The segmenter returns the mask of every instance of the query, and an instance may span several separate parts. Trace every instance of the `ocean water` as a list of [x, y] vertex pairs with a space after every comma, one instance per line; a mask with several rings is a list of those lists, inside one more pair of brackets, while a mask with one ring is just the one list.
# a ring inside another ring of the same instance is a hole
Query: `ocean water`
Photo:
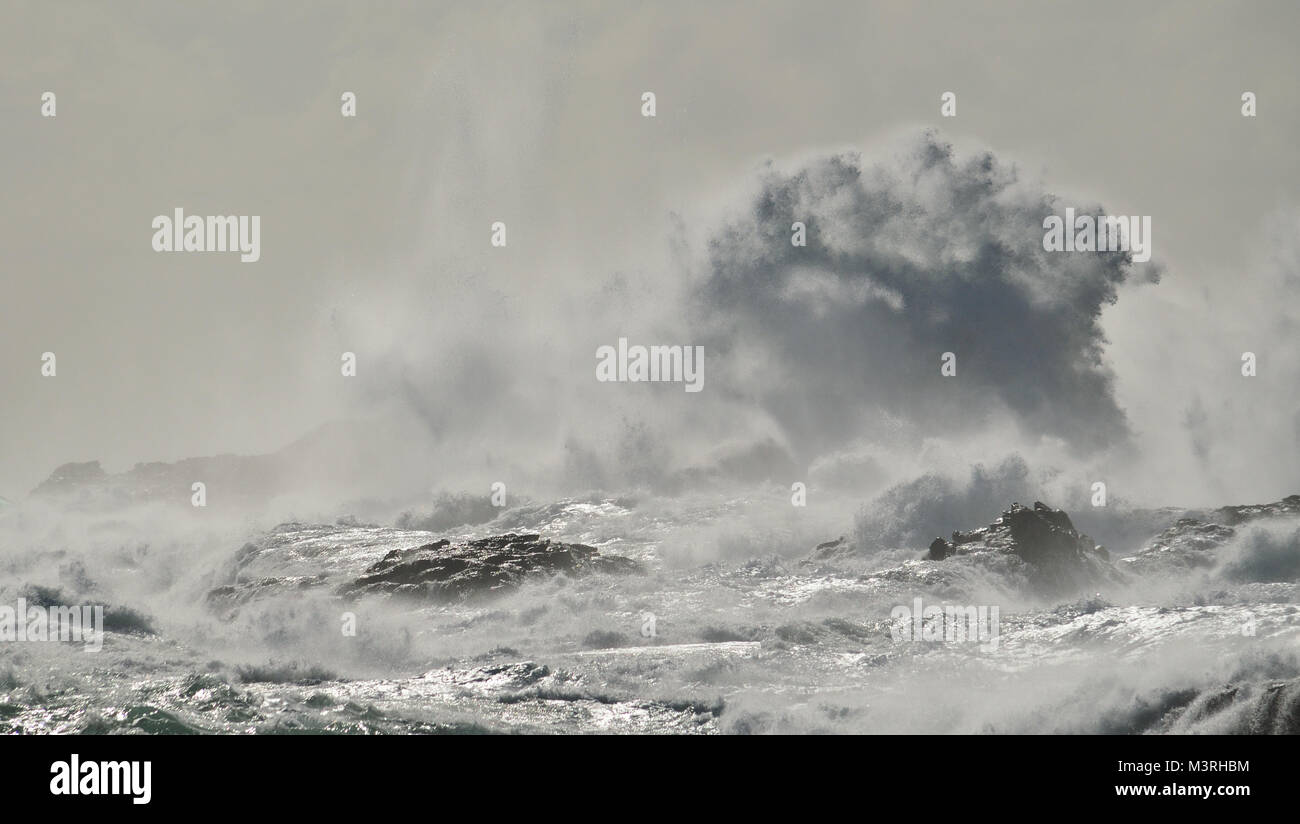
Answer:
[[[777, 494], [747, 496], [614, 498], [597, 496], [514, 507], [487, 523], [436, 533], [354, 522], [166, 526], [157, 518], [5, 516], [0, 605], [28, 596], [66, 604], [108, 604], [109, 626], [97, 653], [71, 642], [0, 642], [0, 730], [22, 733], [677, 733], [1160, 733], [1300, 731], [1300, 598], [1294, 578], [1274, 563], [1299, 525], [1285, 518], [1239, 536], [1212, 565], [1152, 564], [1087, 591], [1046, 596], [1033, 592], [1015, 569], [956, 560], [922, 561], [924, 547], [867, 547], [833, 563], [808, 561], [816, 544], [852, 530], [842, 510], [798, 512]], [[444, 604], [377, 596], [345, 600], [336, 591], [392, 549], [508, 533], [532, 533], [636, 560], [641, 573], [542, 577], [484, 597]], [[893, 611], [922, 605], [997, 608], [996, 637], [938, 640], [908, 637]], [[235, 583], [245, 595], [238, 603], [209, 598], [212, 589]], [[1112, 547], [1116, 568], [1132, 565]]]

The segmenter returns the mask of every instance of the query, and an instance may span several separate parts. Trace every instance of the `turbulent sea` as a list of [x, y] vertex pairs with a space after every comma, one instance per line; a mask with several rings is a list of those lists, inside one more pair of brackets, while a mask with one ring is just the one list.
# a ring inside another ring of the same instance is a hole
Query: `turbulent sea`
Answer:
[[[484, 523], [434, 532], [357, 522], [162, 526], [151, 518], [62, 517], [13, 510], [1, 520], [0, 603], [108, 604], [108, 630], [99, 653], [69, 642], [0, 642], [0, 730], [17, 733], [1103, 733], [1300, 732], [1300, 602], [1292, 560], [1298, 518], [1287, 514], [1214, 545], [1110, 547], [1116, 577], [1069, 594], [1038, 595], [1015, 569], [963, 559], [924, 560], [925, 547], [862, 547], [832, 559], [816, 557], [816, 545], [854, 531], [853, 517], [798, 511], [779, 493], [711, 498], [584, 498], [513, 507]], [[510, 533], [531, 533], [637, 562], [638, 572], [539, 575], [481, 597], [435, 602], [383, 596], [342, 597], [339, 591], [391, 551]], [[890, 611], [919, 598], [928, 605], [997, 606], [1000, 619], [996, 646], [899, 638]], [[235, 584], [243, 597], [214, 602], [212, 590]], [[1156, 514], [1151, 538], [1175, 520]]]

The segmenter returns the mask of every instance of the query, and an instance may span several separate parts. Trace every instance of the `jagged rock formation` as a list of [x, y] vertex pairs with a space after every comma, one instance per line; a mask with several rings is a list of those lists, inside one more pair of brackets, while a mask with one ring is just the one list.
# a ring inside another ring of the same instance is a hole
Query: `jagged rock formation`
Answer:
[[[994, 566], [1002, 573], [1024, 576], [1031, 586], [1045, 594], [1056, 595], [1074, 592], [1103, 583], [1118, 583], [1121, 579], [1120, 573], [1110, 562], [1107, 550], [1076, 529], [1065, 512], [1036, 501], [1032, 508], [1015, 503], [987, 526], [966, 532], [954, 531], [949, 539], [936, 537], [920, 559], [927, 561], [972, 563]], [[842, 537], [819, 545], [803, 564], [814, 565], [850, 560], [863, 549]], [[890, 577], [890, 570], [873, 573], [877, 576]]]
[[1241, 526], [1287, 517], [1300, 517], [1300, 495], [1291, 495], [1279, 501], [1267, 504], [1227, 506], [1206, 512], [1189, 512], [1147, 543], [1137, 554], [1121, 561], [1124, 570], [1138, 574], [1149, 574], [1153, 572], [1185, 571], [1194, 569], [1215, 567], [1223, 561], [1218, 550], [1238, 535]]
[[371, 594], [388, 594], [444, 602], [513, 589], [530, 577], [560, 574], [581, 575], [594, 572], [627, 573], [639, 571], [641, 566], [628, 558], [600, 555], [595, 548], [580, 544], [568, 544], [545, 539], [536, 534], [519, 535], [511, 533], [455, 544], [445, 539], [411, 549], [393, 550], [367, 569], [363, 575], [340, 589], [340, 594], [350, 597]]
[[1074, 527], [1067, 513], [1036, 501], [1032, 508], [1015, 503], [989, 525], [969, 532], [954, 531], [950, 540], [935, 538], [924, 558], [935, 561], [994, 553], [1014, 556], [1025, 563], [1027, 578], [1039, 588], [1056, 592], [1118, 579], [1115, 569], [1110, 565], [1108, 552]]
[[950, 542], [940, 537], [936, 537], [929, 546], [927, 553], [924, 557], [925, 560], [931, 560], [940, 561], [954, 554], [954, 547]]
[[953, 531], [948, 554], [963, 555], [976, 551], [992, 550], [1015, 554], [1029, 562], [1042, 563], [1076, 560], [1084, 556], [1093, 556], [1108, 560], [1108, 553], [1074, 528], [1067, 513], [1036, 501], [1031, 509], [1016, 502], [988, 526], [968, 532]]
[[1258, 519], [1280, 517], [1291, 515], [1300, 515], [1300, 494], [1288, 496], [1279, 501], [1267, 504], [1257, 505], [1237, 505], [1225, 506], [1215, 510], [1211, 514], [1212, 519], [1229, 526], [1234, 526]]
[[[1031, 585], [1045, 594], [1062, 594], [1085, 587], [1134, 579], [1130, 576], [1175, 575], [1203, 568], [1226, 581], [1274, 583], [1300, 581], [1300, 495], [1292, 495], [1270, 504], [1224, 506], [1213, 510], [1171, 510], [1166, 516], [1175, 522], [1145, 543], [1137, 553], [1112, 565], [1107, 550], [1076, 529], [1067, 514], [1037, 501], [1031, 509], [1016, 503], [988, 526], [968, 532], [956, 531], [949, 538], [935, 537], [921, 558], [931, 563], [967, 558], [976, 561], [1012, 558], [1024, 566], [999, 564], [1002, 572], [1024, 573]], [[802, 565], [838, 564], [860, 558], [870, 550], [842, 537], [819, 545]], [[1269, 528], [1242, 534], [1245, 525]], [[885, 569], [874, 574], [888, 577], [894, 573]]]

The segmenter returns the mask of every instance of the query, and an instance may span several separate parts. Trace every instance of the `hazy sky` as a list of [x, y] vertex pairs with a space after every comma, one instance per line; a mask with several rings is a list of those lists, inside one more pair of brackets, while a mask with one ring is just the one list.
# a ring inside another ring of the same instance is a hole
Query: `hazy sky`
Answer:
[[[961, 151], [989, 149], [1052, 192], [1103, 205], [1110, 213], [1152, 215], [1160, 286], [1125, 286], [1105, 321], [1121, 404], [1157, 437], [1160, 406], [1181, 425], [1201, 380], [1162, 332], [1220, 319], [1205, 350], [1231, 378], [1240, 352], [1264, 343], [1237, 340], [1279, 296], [1251, 288], [1252, 270], [1294, 263], [1292, 213], [1300, 187], [1299, 8], [1293, 3], [526, 3], [148, 3], [76, 4], [1, 0], [0, 55], [1, 272], [0, 377], [0, 495], [20, 497], [64, 461], [100, 459], [112, 471], [141, 461], [277, 449], [323, 422], [356, 414], [374, 404], [339, 375], [339, 352], [357, 351], [360, 370], [382, 371], [399, 352], [438, 350], [442, 334], [525, 353], [554, 352], [560, 384], [592, 368], [585, 297], [621, 276], [676, 291], [674, 236], [745, 198], [762, 163], [852, 147], [867, 153], [898, 135], [932, 126]], [[261, 215], [261, 261], [242, 265], [236, 255], [156, 253], [150, 220], [178, 207], [190, 214]], [[536, 394], [473, 397], [461, 382], [444, 402], [490, 418], [477, 404], [546, 405]], [[509, 247], [490, 248], [489, 225], [507, 222]], [[939, 117], [943, 91], [958, 95], [957, 118]], [[57, 353], [58, 377], [41, 377], [41, 353]], [[340, 116], [342, 92], [358, 95], [358, 117]], [[1258, 95], [1258, 117], [1242, 118], [1240, 94]], [[41, 94], [57, 94], [57, 118], [41, 117]], [[657, 117], [639, 114], [643, 91], [657, 94]], [[1218, 398], [1211, 393], [1198, 400], [1213, 418]], [[1249, 297], [1226, 303], [1237, 282]]]

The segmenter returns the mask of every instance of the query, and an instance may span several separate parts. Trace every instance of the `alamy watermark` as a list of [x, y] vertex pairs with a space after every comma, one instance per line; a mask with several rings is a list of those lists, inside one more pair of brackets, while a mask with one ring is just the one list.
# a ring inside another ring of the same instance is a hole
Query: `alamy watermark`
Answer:
[[697, 345], [635, 345], [629, 346], [627, 338], [619, 337], [617, 346], [603, 345], [596, 349], [596, 379], [601, 382], [684, 382], [686, 392], [700, 392], [703, 388], [703, 369], [704, 347]]
[[102, 648], [104, 607], [100, 605], [92, 606], [54, 606], [28, 605], [25, 598], [18, 598], [16, 606], [0, 605], [0, 642], [54, 641], [84, 643], [86, 652], [97, 652]]
[[154, 217], [151, 226], [156, 230], [152, 239], [153, 250], [160, 252], [201, 252], [234, 251], [240, 252], [240, 262], [257, 262], [260, 258], [260, 216], [235, 215], [225, 216], [185, 216], [182, 208], [176, 207], [173, 216], [161, 215]]
[[1064, 218], [1057, 215], [1048, 215], [1043, 222], [1044, 233], [1043, 247], [1046, 252], [1081, 252], [1090, 251], [1105, 252], [1120, 251], [1131, 252], [1134, 262], [1148, 262], [1151, 256], [1151, 216], [1096, 216], [1085, 214], [1076, 216], [1075, 208], [1066, 208]]
[[52, 763], [50, 768], [51, 778], [49, 787], [51, 795], [123, 795], [131, 797], [134, 805], [143, 805], [151, 802], [151, 761], [81, 761], [78, 753], [73, 753], [67, 761], [60, 760]]

